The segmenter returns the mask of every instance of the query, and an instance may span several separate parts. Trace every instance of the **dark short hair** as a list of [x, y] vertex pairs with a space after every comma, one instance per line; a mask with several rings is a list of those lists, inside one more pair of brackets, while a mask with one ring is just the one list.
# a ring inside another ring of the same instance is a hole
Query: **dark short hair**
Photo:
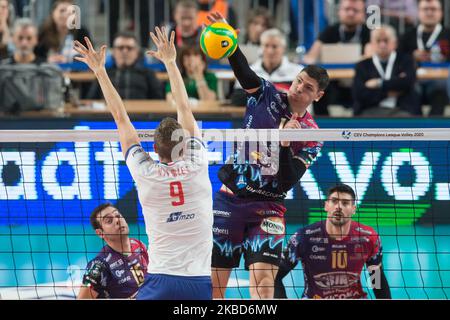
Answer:
[[98, 220], [98, 215], [105, 209], [109, 207], [113, 207], [112, 203], [106, 202], [96, 207], [92, 212], [90, 216], [90, 223], [94, 230], [98, 229], [102, 229], [101, 224]]
[[353, 201], [355, 201], [356, 197], [354, 190], [349, 186], [345, 184], [339, 184], [335, 186], [330, 188], [327, 193], [327, 199], [334, 193], [336, 192], [349, 194], [352, 198]]
[[157, 152], [159, 156], [168, 159], [172, 159], [172, 151], [175, 146], [182, 141], [176, 141], [172, 140], [172, 135], [175, 130], [182, 129], [182, 126], [174, 119], [169, 117], [165, 117], [160, 123], [156, 129], [154, 135], [154, 143], [157, 148]]
[[114, 35], [113, 42], [117, 39], [119, 38], [132, 39], [138, 44], [138, 40], [134, 33], [127, 31], [121, 31]]
[[308, 76], [314, 79], [318, 84], [319, 90], [322, 91], [326, 91], [324, 90], [328, 87], [329, 81], [329, 76], [326, 70], [323, 68], [319, 66], [315, 65], [308, 65], [300, 72], [305, 72]]

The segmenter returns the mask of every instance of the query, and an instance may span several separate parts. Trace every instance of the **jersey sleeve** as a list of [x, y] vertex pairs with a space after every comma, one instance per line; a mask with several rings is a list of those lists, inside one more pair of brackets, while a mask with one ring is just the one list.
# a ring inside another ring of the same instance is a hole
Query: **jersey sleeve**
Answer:
[[371, 237], [370, 238], [371, 250], [367, 260], [366, 263], [367, 266], [377, 266], [381, 265], [382, 261], [382, 249], [381, 240], [378, 234], [376, 234]]
[[150, 156], [143, 148], [140, 144], [135, 144], [128, 149], [125, 156], [125, 160], [128, 167], [133, 178], [136, 182], [140, 176], [144, 175], [147, 170], [150, 166], [154, 164], [153, 160]]
[[208, 156], [207, 149], [203, 141], [195, 137], [191, 137], [186, 140], [184, 148], [184, 160], [193, 164], [201, 166], [204, 165], [208, 166]]
[[98, 293], [101, 295], [106, 290], [108, 275], [108, 270], [104, 262], [98, 259], [94, 259], [88, 263], [87, 268], [86, 266], [86, 271], [83, 277], [82, 284], [89, 287], [94, 289]]
[[260, 101], [265, 101], [262, 105], [273, 110], [277, 113], [284, 115], [287, 113], [288, 108], [281, 98], [281, 94], [271, 82], [263, 78], [259, 78], [261, 79], [261, 85], [259, 89], [255, 92], [249, 95], [247, 102], [247, 107], [253, 107], [259, 104]]

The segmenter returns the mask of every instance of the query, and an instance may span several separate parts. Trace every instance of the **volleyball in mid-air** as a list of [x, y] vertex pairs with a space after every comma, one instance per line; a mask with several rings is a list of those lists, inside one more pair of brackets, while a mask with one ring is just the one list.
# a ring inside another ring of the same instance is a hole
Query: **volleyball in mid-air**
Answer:
[[217, 60], [228, 57], [234, 53], [236, 49], [238, 44], [238, 40], [236, 31], [229, 25], [225, 23], [219, 22], [215, 22], [204, 29], [201, 35], [200, 41], [200, 45], [203, 52], [209, 57]]

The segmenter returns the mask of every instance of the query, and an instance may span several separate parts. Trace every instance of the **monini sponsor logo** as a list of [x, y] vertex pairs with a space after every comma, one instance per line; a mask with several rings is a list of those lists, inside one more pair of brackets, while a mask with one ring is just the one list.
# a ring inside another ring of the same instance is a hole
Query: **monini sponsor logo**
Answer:
[[268, 219], [264, 219], [261, 225], [261, 229], [266, 232], [270, 234], [279, 235], [283, 235], [285, 232], [285, 227], [282, 219], [278, 218], [266, 218]]

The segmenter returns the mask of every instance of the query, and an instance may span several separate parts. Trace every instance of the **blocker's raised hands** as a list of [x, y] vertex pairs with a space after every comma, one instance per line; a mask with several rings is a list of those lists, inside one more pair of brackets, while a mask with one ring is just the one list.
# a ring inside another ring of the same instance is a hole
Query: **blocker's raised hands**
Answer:
[[75, 41], [74, 45], [74, 49], [82, 56], [80, 57], [77, 56], [73, 59], [83, 62], [88, 65], [91, 70], [95, 73], [104, 68], [105, 66], [106, 50], [106, 46], [104, 45], [101, 47], [100, 52], [96, 52], [91, 42], [87, 36], [84, 39], [87, 45], [87, 48], [81, 43], [79, 41]]
[[170, 41], [168, 38], [165, 27], [160, 28], [156, 26], [155, 33], [150, 32], [150, 36], [157, 47], [157, 51], [149, 51], [146, 53], [166, 64], [171, 62], [175, 62], [176, 58], [176, 51], [174, 43], [175, 33], [173, 30], [170, 35]]

